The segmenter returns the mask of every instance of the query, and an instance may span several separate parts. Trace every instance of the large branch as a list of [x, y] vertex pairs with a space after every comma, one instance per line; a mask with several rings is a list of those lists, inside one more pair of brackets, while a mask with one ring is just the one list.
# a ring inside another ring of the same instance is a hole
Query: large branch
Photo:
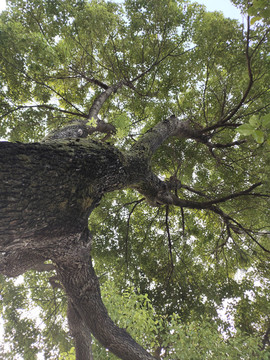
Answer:
[[81, 240], [80, 245], [76, 245], [64, 253], [57, 253], [54, 259], [57, 269], [58, 274], [64, 287], [68, 297], [74, 307], [73, 311], [77, 312], [88, 329], [103, 346], [121, 359], [126, 360], [154, 360], [154, 357], [147, 352], [138, 344], [131, 337], [125, 330], [116, 326], [109, 316], [107, 311], [102, 301], [99, 286], [99, 282], [91, 263], [91, 258], [89, 253], [89, 249], [87, 245], [88, 229]]
[[67, 315], [69, 327], [70, 332], [74, 339], [74, 342], [76, 354], [76, 360], [93, 360], [92, 347], [92, 340], [91, 333], [88, 328], [85, 324], [80, 315], [74, 306], [71, 300], [69, 300], [68, 303]]
[[98, 96], [97, 97], [94, 101], [90, 109], [88, 116], [89, 119], [93, 119], [91, 118], [97, 119], [97, 116], [105, 102], [111, 95], [111, 94], [116, 92], [119, 88], [123, 86], [124, 83], [121, 81], [116, 84], [112, 86], [109, 87]]
[[174, 115], [173, 115], [160, 122], [142, 136], [133, 147], [131, 151], [140, 152], [144, 152], [146, 157], [151, 158], [156, 151], [168, 138], [172, 136], [192, 138], [195, 136], [195, 132], [190, 127], [189, 121], [183, 121], [178, 118]]
[[97, 123], [93, 126], [88, 124], [87, 120], [74, 121], [60, 129], [49, 134], [44, 140], [46, 141], [51, 140], [73, 138], [85, 138], [96, 132], [107, 134], [102, 140], [107, 140], [110, 136], [116, 132], [115, 127], [111, 124], [105, 122], [105, 121], [98, 118], [98, 115], [102, 107], [108, 98], [120, 88], [125, 84], [121, 81], [116, 84], [112, 86], [108, 87], [100, 94], [95, 98], [87, 116], [85, 117], [89, 120], [95, 119]]

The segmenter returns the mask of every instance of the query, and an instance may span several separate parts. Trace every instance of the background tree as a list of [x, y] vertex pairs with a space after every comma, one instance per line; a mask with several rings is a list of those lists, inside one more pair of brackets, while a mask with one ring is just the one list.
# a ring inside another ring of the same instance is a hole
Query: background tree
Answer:
[[[0, 143], [0, 253], [2, 312], [5, 323], [6, 338], [13, 346], [4, 350], [6, 358], [14, 359], [17, 354], [31, 360], [42, 347], [45, 358], [71, 358], [89, 359], [93, 357], [132, 359], [174, 359], [227, 357], [234, 359], [241, 355], [247, 359], [262, 358], [269, 356], [269, 220], [269, 27], [266, 21], [257, 21], [251, 26], [248, 15], [245, 27], [219, 13], [208, 13], [201, 5], [175, 0], [126, 0], [124, 4], [102, 1], [8, 1], [9, 9], [0, 15], [1, 136], [10, 140]], [[230, 323], [220, 319], [219, 312], [226, 303], [237, 328], [236, 335], [230, 331]], [[39, 307], [38, 323], [24, 314], [33, 307]], [[7, 278], [22, 275], [24, 280], [19, 283]], [[250, 3], [236, 1], [250, 13]], [[103, 294], [104, 306], [100, 296], [99, 283]], [[91, 332], [98, 341], [91, 339]]]

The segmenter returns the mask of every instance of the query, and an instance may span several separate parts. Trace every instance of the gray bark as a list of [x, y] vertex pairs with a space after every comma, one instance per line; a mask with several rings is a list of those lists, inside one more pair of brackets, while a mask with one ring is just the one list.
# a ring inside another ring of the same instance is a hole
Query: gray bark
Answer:
[[45, 260], [52, 260], [72, 307], [73, 315], [77, 313], [82, 320], [81, 327], [76, 326], [76, 317], [71, 321], [76, 345], [77, 359], [89, 360], [87, 335], [93, 334], [104, 346], [122, 359], [153, 359], [153, 357], [134, 341], [126, 331], [117, 327], [110, 318], [102, 302], [97, 278], [92, 267], [90, 255], [91, 242], [88, 233], [88, 218], [91, 212], [98, 204], [104, 193], [125, 187], [142, 180], [148, 168], [143, 162], [140, 166], [141, 174], [135, 166], [141, 161], [135, 161], [131, 155], [125, 156], [115, 148], [105, 143], [82, 139], [73, 141], [59, 140], [40, 144], [0, 143], [0, 254], [0, 271], [7, 276], [17, 276], [32, 268], [40, 269]]

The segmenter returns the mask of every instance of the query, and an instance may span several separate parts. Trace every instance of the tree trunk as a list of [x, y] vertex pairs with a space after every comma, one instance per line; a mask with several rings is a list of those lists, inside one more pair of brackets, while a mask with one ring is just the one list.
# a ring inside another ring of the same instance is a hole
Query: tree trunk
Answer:
[[[104, 143], [82, 139], [72, 141], [60, 140], [40, 144], [0, 143], [0, 271], [9, 276], [17, 276], [49, 259], [53, 261], [70, 303], [70, 317], [72, 332], [77, 342], [77, 360], [89, 360], [87, 332], [92, 333], [104, 346], [122, 359], [137, 360], [155, 359], [135, 342], [125, 330], [117, 327], [111, 320], [101, 299], [98, 280], [92, 267], [90, 254], [91, 242], [88, 227], [88, 219], [91, 212], [98, 204], [104, 193], [122, 188], [143, 179], [148, 168], [144, 162], [136, 161], [130, 156], [123, 156], [116, 148]], [[75, 322], [82, 319], [80, 326]]]
[[[48, 258], [50, 254], [50, 248], [62, 248], [69, 242], [76, 242], [87, 225], [89, 215], [99, 202], [104, 192], [124, 187], [126, 180], [126, 176], [121, 154], [114, 148], [106, 144], [81, 140], [77, 142], [60, 142], [48, 144], [24, 144], [4, 142], [0, 143], [0, 184], [0, 250], [3, 257], [17, 254], [21, 262], [30, 258], [34, 261], [36, 257]], [[15, 264], [9, 275], [17, 275], [24, 272], [27, 268], [15, 269]], [[0, 269], [4, 272], [3, 260]]]

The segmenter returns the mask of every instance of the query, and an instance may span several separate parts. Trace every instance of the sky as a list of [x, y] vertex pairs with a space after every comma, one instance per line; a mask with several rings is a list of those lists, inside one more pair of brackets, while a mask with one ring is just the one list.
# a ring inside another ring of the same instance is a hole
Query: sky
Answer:
[[[222, 11], [226, 17], [237, 19], [241, 22], [242, 22], [242, 15], [241, 15], [239, 10], [232, 4], [230, 0], [196, 0], [197, 3], [203, 4], [206, 6], [208, 11]], [[195, 2], [194, 0], [190, 1]]]
[[[208, 11], [222, 11], [226, 17], [234, 18], [240, 20], [238, 21], [242, 22], [242, 17], [240, 13], [232, 4], [230, 0], [197, 0], [197, 2], [206, 5]], [[0, 11], [4, 9], [5, 7], [6, 1], [4, 0], [0, 0]], [[192, 0], [193, 3], [194, 0]]]
[[6, 1], [4, 0], [0, 0], [0, 11], [3, 10], [6, 4]]

